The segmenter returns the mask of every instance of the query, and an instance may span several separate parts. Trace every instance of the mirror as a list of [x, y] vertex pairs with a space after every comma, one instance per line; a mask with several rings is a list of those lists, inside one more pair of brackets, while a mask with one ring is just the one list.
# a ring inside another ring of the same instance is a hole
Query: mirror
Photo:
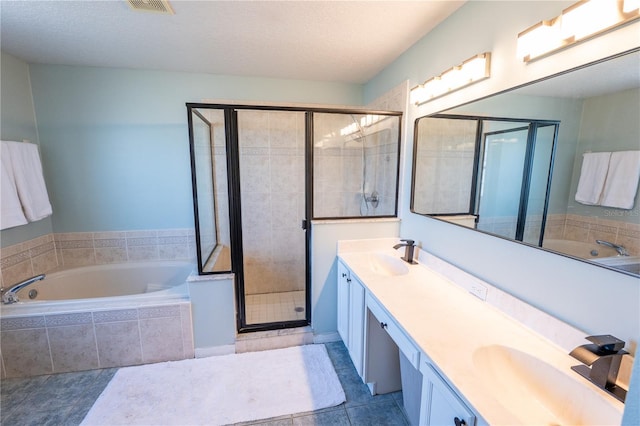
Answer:
[[[640, 275], [640, 201], [637, 190], [638, 176], [636, 162], [627, 160], [631, 167], [617, 163], [621, 158], [640, 157], [640, 49], [629, 52], [534, 82], [530, 84], [416, 120], [414, 136], [414, 158], [411, 205], [411, 211], [530, 245], [629, 274]], [[613, 182], [623, 169], [628, 170], [621, 181], [634, 188], [625, 192], [625, 207], [612, 206], [604, 192], [614, 192], [606, 182]], [[607, 153], [601, 180], [594, 180], [593, 169], [586, 167], [601, 153]], [[577, 190], [587, 184], [600, 195], [593, 201], [576, 196]]]

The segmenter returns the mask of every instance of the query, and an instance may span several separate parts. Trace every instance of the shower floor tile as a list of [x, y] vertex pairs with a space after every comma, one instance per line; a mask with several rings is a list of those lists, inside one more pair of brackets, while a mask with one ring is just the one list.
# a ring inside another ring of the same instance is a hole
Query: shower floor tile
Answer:
[[305, 291], [293, 291], [289, 292], [271, 293], [248, 295], [245, 296], [245, 302], [246, 320], [247, 324], [255, 324], [286, 321], [301, 320], [305, 320]]

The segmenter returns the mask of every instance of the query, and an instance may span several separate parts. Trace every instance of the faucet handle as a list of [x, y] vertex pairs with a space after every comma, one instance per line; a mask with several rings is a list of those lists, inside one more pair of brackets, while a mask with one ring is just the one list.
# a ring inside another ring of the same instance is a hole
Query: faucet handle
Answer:
[[407, 243], [407, 245], [412, 246], [415, 244], [415, 241], [410, 239], [401, 239], [400, 241]]
[[624, 348], [625, 342], [611, 335], [596, 335], [592, 336], [588, 336], [585, 338], [595, 344], [600, 355], [607, 355], [614, 354], [618, 352]]

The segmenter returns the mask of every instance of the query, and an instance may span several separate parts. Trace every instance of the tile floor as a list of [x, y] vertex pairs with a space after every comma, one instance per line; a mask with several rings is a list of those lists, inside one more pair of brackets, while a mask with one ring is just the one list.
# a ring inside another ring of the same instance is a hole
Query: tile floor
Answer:
[[270, 293], [250, 295], [246, 295], [245, 300], [246, 316], [247, 324], [254, 324], [298, 320], [305, 320], [305, 291], [292, 291], [290, 292]]
[[[78, 425], [118, 369], [105, 369], [43, 376], [21, 379], [8, 379], [2, 380], [0, 391], [0, 424], [10, 426], [36, 425], [41, 426]], [[325, 345], [342, 384], [346, 397], [346, 402], [338, 406], [306, 413], [300, 413], [243, 424], [270, 426], [293, 425], [351, 425], [365, 426], [408, 425], [402, 406], [402, 392], [383, 395], [371, 396], [366, 387], [359, 378], [355, 369], [342, 342], [334, 342]]]

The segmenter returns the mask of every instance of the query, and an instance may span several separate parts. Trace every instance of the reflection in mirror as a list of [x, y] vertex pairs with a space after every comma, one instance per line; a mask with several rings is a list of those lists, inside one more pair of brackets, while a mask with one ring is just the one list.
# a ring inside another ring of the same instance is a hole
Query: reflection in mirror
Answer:
[[[509, 91], [455, 108], [416, 121], [412, 197], [412, 211], [471, 227], [484, 232], [519, 241], [626, 273], [640, 274], [640, 209], [637, 189], [640, 171], [640, 65], [639, 48], [626, 53]], [[487, 127], [495, 121], [494, 117], [543, 122], [527, 140], [535, 139], [535, 151], [527, 158], [523, 142], [525, 132], [514, 128], [503, 134]], [[608, 153], [602, 176], [594, 181], [591, 169], [582, 160], [593, 153]], [[587, 185], [597, 196], [590, 201], [576, 196], [578, 185]], [[482, 118], [485, 127], [475, 127], [460, 116]], [[441, 158], [433, 158], [433, 151], [447, 150]], [[508, 154], [511, 159], [498, 166], [496, 161]], [[621, 193], [625, 203], [612, 202]], [[527, 191], [523, 191], [523, 179], [529, 179]], [[504, 141], [512, 139], [514, 143], [507, 145]], [[514, 218], [516, 205], [519, 218]], [[508, 205], [509, 213], [501, 208]]]
[[411, 208], [414, 212], [433, 215], [439, 218], [519, 241], [541, 244], [544, 228], [544, 219], [548, 204], [548, 194], [558, 122], [501, 118], [487, 118], [458, 115], [435, 115], [418, 119], [416, 123], [417, 135], [414, 160], [414, 189]]

